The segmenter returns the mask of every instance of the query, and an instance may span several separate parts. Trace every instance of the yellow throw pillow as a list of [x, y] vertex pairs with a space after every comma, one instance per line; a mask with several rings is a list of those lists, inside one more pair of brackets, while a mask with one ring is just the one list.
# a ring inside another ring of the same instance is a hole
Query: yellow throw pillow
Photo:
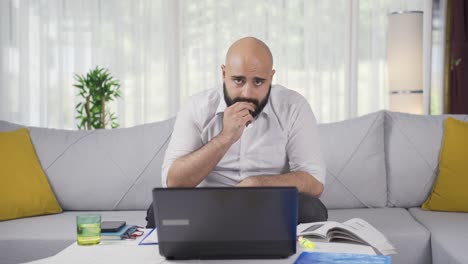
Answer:
[[60, 213], [62, 210], [57, 201], [49, 185], [47, 178], [40, 165], [29, 135], [29, 129], [23, 128], [18, 130], [10, 132], [0, 132], [0, 183], [2, 187], [0, 193], [0, 221], [32, 216], [46, 214]]
[[445, 120], [445, 131], [439, 161], [439, 174], [436, 180], [431, 194], [422, 206], [423, 209], [441, 211], [464, 212], [468, 212], [468, 123], [450, 117]]

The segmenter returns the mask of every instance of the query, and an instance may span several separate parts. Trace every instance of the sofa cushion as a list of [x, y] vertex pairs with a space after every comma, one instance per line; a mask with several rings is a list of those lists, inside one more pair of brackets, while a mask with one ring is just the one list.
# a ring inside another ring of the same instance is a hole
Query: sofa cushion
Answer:
[[25, 127], [14, 131], [4, 132], [0, 132], [0, 183], [4, 187], [0, 194], [0, 221], [24, 217], [46, 214], [59, 213], [63, 211], [57, 201], [55, 196], [51, 189], [48, 181], [40, 165], [29, 135], [29, 131]]
[[65, 248], [76, 240], [76, 216], [80, 214], [95, 213], [100, 213], [103, 221], [115, 221], [124, 220], [129, 224], [133, 224], [142, 226], [146, 225], [145, 217], [146, 211], [97, 211], [90, 212], [82, 211], [80, 212], [64, 212], [60, 214], [25, 218], [1, 222], [0, 227], [0, 261], [2, 264], [15, 263], [20, 263], [46, 257], [52, 256]]
[[55, 255], [73, 243], [75, 241], [69, 240], [26, 240], [22, 241], [0, 240], [0, 253], [1, 255], [0, 259], [2, 264], [14, 264], [23, 263], [40, 259], [40, 263], [47, 263], [43, 259]]
[[428, 229], [431, 233], [431, 242], [433, 263], [437, 264], [438, 263], [443, 264], [447, 263], [456, 264], [468, 263], [468, 253], [467, 249], [468, 241], [468, 213], [442, 212], [426, 211], [419, 208], [411, 208], [409, 210], [413, 217]]
[[387, 189], [383, 139], [384, 137], [384, 112], [380, 111], [375, 113], [352, 119], [335, 123], [325, 124], [319, 124], [319, 130], [322, 149], [327, 169], [325, 189], [320, 198], [329, 209], [334, 208], [383, 207], [387, 204]]
[[[420, 206], [427, 198], [431, 190], [438, 171], [439, 154], [443, 133], [443, 122], [449, 116], [425, 116], [391, 112], [386, 112], [385, 119], [385, 140], [386, 164], [388, 180], [388, 206], [395, 207], [403, 207], [407, 208]], [[468, 116], [464, 115], [454, 116], [452, 117], [462, 120], [468, 120]]]
[[341, 209], [329, 210], [329, 220], [343, 222], [353, 218], [361, 218], [367, 221], [384, 234], [396, 249], [398, 254], [392, 255], [392, 264], [405, 264], [410, 263], [415, 264], [419, 263], [424, 264], [431, 263], [431, 256], [430, 235], [429, 231], [412, 217], [406, 209], [398, 208], [386, 208], [364, 209], [359, 208], [357, 209]]
[[[160, 122], [151, 123], [130, 128], [122, 128], [109, 130], [75, 131], [30, 127], [30, 135], [42, 167], [48, 178], [54, 192], [64, 210], [125, 210], [146, 209], [152, 200], [151, 188], [161, 186], [161, 166], [165, 150], [172, 131], [173, 119]], [[0, 120], [0, 131], [9, 131], [20, 126]]]
[[468, 164], [467, 160], [468, 154], [468, 122], [461, 121], [448, 117], [445, 122], [445, 130], [443, 138], [443, 142], [440, 154], [439, 167], [439, 173], [430, 195], [426, 201], [422, 206], [423, 209], [441, 211], [464, 212], [468, 212]]

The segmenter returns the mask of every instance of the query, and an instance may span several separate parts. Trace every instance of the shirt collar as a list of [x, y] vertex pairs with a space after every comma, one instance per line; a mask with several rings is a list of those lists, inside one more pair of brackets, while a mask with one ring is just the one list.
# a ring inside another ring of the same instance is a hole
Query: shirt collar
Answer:
[[[223, 87], [222, 84], [220, 89], [218, 89], [219, 98], [220, 98], [218, 106], [215, 114], [223, 113], [227, 107], [224, 97]], [[271, 98], [272, 94], [270, 90], [270, 96], [266, 105], [260, 114], [261, 116], [264, 112], [264, 114], [269, 115], [271, 112]], [[273, 88], [274, 87], [270, 88], [273, 89]]]
[[219, 103], [216, 112], [216, 116], [219, 113], [223, 113], [227, 107], [226, 103], [224, 99], [223, 87], [221, 84], [221, 86], [218, 90], [219, 99]]

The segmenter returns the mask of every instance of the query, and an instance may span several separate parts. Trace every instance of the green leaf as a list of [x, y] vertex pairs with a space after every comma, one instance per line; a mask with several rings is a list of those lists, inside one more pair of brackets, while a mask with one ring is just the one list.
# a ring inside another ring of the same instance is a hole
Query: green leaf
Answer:
[[112, 128], [116, 128], [120, 126], [119, 125], [117, 122], [112, 122], [111, 125]]

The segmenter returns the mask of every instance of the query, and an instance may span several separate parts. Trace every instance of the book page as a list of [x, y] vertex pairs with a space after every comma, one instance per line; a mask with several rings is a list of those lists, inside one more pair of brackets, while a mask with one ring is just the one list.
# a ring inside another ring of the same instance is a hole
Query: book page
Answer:
[[364, 220], [357, 218], [353, 218], [343, 223], [343, 225], [339, 228], [343, 228], [353, 234], [357, 237], [376, 249], [381, 253], [385, 255], [392, 254], [396, 253], [395, 249], [383, 234], [370, 224]]
[[339, 228], [334, 228], [328, 232], [328, 239], [330, 242], [340, 240], [350, 240], [347, 242], [353, 242], [365, 245], [368, 245], [368, 243], [352, 233], [346, 230], [342, 230]]
[[302, 249], [302, 251], [322, 252], [337, 253], [345, 253], [364, 254], [375, 255], [375, 252], [372, 247], [368, 246], [352, 244], [342, 243], [331, 243], [315, 241], [316, 246], [315, 248], [310, 250], [306, 249]]
[[330, 229], [341, 225], [340, 223], [331, 221], [326, 221], [324, 222], [315, 222], [311, 223], [299, 224], [297, 227], [297, 236], [301, 236], [316, 237], [328, 240], [328, 238], [327, 234]]

